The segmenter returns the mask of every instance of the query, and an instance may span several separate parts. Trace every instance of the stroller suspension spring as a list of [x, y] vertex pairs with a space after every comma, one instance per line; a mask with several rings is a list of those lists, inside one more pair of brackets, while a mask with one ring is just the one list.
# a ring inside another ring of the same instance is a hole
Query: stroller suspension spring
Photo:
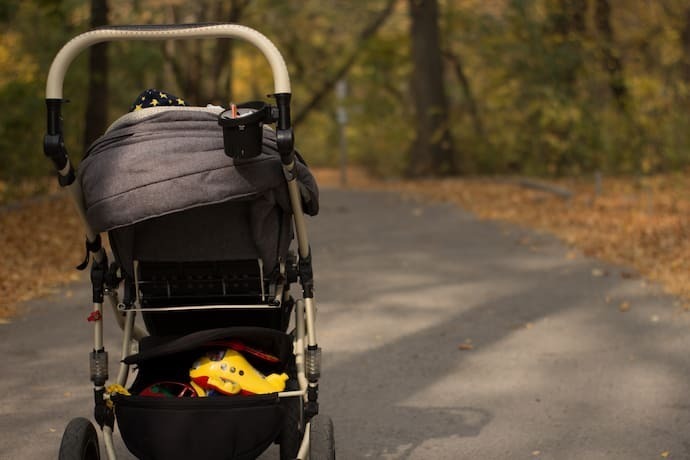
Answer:
[[108, 353], [103, 349], [91, 352], [90, 357], [90, 377], [95, 386], [104, 386], [108, 378]]
[[306, 373], [307, 377], [310, 382], [316, 382], [320, 378], [321, 372], [321, 348], [314, 346], [309, 346], [306, 352], [305, 361], [306, 369]]

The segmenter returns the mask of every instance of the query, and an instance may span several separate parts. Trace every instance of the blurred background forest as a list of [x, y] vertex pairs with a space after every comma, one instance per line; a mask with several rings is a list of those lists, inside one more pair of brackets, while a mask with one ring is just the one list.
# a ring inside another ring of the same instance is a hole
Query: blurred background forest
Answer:
[[[494, 174], [557, 176], [585, 175], [599, 171], [611, 175], [640, 175], [685, 170], [690, 163], [690, 2], [679, 0], [291, 0], [162, 1], [158, 0], [0, 0], [0, 180], [9, 183], [50, 174], [50, 164], [43, 156], [45, 78], [52, 58], [68, 39], [98, 24], [147, 24], [209, 22], [236, 22], [257, 28], [277, 44], [289, 65], [293, 86], [293, 113], [298, 147], [313, 166], [336, 166], [340, 161], [341, 132], [348, 148], [349, 161], [383, 177]], [[273, 90], [272, 76], [263, 56], [243, 42], [205, 41], [112, 43], [78, 57], [67, 75], [64, 94], [71, 102], [63, 108], [68, 149], [75, 161], [95, 134], [127, 110], [139, 91], [151, 87], [167, 90], [193, 104], [240, 102], [264, 97]]]

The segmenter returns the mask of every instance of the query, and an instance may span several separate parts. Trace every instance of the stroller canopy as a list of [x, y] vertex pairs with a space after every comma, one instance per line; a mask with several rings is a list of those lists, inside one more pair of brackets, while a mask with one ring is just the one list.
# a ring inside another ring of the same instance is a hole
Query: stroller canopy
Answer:
[[[264, 126], [263, 153], [251, 159], [234, 160], [224, 154], [222, 129], [218, 124], [219, 108], [180, 107], [162, 107], [142, 110], [126, 114], [114, 123], [104, 135], [92, 144], [79, 168], [79, 179], [82, 187], [87, 220], [96, 232], [104, 232], [161, 216], [203, 206], [235, 200], [248, 200], [271, 193], [273, 201], [286, 210], [290, 210], [280, 157], [277, 151], [274, 131]], [[305, 212], [314, 216], [318, 211], [318, 190], [315, 180], [303, 162], [297, 160], [294, 171], [300, 184]]]

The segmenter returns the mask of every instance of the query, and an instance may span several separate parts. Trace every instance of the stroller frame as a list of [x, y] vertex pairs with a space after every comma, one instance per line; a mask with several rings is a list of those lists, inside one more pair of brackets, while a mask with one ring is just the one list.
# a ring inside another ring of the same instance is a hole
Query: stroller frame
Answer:
[[[82, 190], [64, 144], [61, 108], [63, 101], [63, 81], [70, 64], [79, 53], [97, 43], [109, 41], [227, 38], [246, 40], [258, 48], [267, 59], [274, 76], [274, 97], [277, 105], [276, 138], [291, 204], [299, 258], [297, 269], [303, 297], [295, 302], [294, 319], [294, 353], [299, 390], [279, 392], [278, 398], [303, 398], [305, 418], [304, 433], [297, 459], [308, 459], [310, 449], [310, 419], [318, 413], [318, 381], [320, 374], [320, 350], [317, 345], [315, 325], [316, 306], [314, 296], [310, 246], [295, 170], [294, 138], [290, 118], [291, 87], [286, 64], [281, 54], [272, 42], [258, 31], [236, 24], [187, 24], [151, 26], [111, 26], [97, 29], [78, 35], [62, 47], [54, 59], [50, 68], [46, 85], [47, 131], [44, 140], [44, 153], [54, 162], [60, 185], [68, 190], [85, 231], [88, 263], [89, 254], [93, 256], [91, 275], [93, 294], [93, 310], [89, 318], [93, 325], [93, 350], [91, 354], [91, 378], [94, 384], [95, 406], [95, 418], [102, 430], [106, 453], [109, 460], [116, 458], [113, 442], [114, 414], [106, 381], [108, 377], [107, 353], [103, 343], [103, 321], [104, 303], [106, 298], [123, 333], [121, 360], [132, 354], [132, 343], [146, 336], [147, 332], [135, 324], [136, 311], [143, 311], [137, 299], [133, 308], [120, 303], [117, 289], [121, 280], [109, 272], [106, 252], [101, 243], [100, 234], [94, 231], [87, 220]], [[179, 309], [276, 308], [269, 305], [218, 305], [201, 307], [173, 307]], [[121, 388], [126, 384], [130, 371], [129, 366], [121, 361], [115, 382]]]

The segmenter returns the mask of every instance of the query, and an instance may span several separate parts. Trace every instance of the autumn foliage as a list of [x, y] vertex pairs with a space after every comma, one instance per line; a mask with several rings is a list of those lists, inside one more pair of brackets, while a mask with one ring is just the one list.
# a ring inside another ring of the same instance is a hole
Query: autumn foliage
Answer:
[[[409, 173], [417, 131], [433, 142], [451, 135], [445, 144], [454, 146], [452, 162], [462, 173], [569, 176], [601, 171], [608, 174], [647, 174], [682, 170], [690, 161], [689, 113], [690, 99], [690, 10], [685, 2], [674, 0], [616, 2], [609, 0], [483, 0], [428, 1], [438, 5], [438, 36], [449, 120], [430, 133], [420, 125], [413, 89], [416, 78], [409, 2], [404, 0], [346, 1], [214, 1], [146, 0], [110, 2], [110, 25], [234, 21], [262, 30], [284, 54], [290, 70], [299, 148], [313, 164], [334, 166], [339, 161], [339, 130], [335, 114], [338, 104], [349, 113], [345, 133], [351, 161], [387, 177]], [[0, 5], [0, 106], [0, 179], [12, 181], [19, 176], [42, 176], [50, 169], [41, 155], [44, 108], [43, 102], [45, 78], [52, 58], [67, 40], [89, 28], [89, 1], [50, 2], [9, 0]], [[201, 41], [189, 44], [182, 41], [165, 44], [117, 43], [107, 50], [110, 59], [107, 116], [110, 122], [126, 111], [133, 97], [147, 86], [159, 86], [196, 104], [236, 102], [264, 97], [273, 87], [264, 57], [244, 44], [228, 47], [227, 42]], [[79, 57], [67, 76], [65, 94], [71, 101], [64, 109], [67, 143], [75, 163], [81, 155], [88, 76], [87, 58]], [[349, 92], [342, 102], [334, 96], [333, 81], [346, 78]]]

